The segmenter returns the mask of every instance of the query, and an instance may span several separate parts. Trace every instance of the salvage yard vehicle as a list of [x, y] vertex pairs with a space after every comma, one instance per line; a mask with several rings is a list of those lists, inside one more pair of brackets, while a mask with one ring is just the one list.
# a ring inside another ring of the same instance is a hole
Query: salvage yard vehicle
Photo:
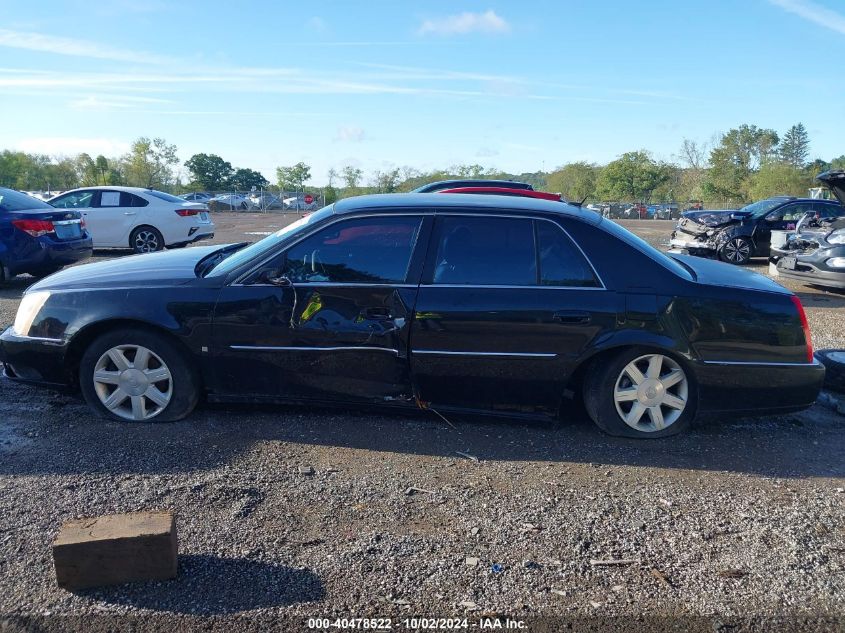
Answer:
[[776, 260], [778, 274], [784, 277], [823, 287], [845, 288], [845, 170], [831, 170], [816, 177], [827, 186], [841, 203], [838, 209], [838, 215], [834, 217], [819, 217], [802, 223], [797, 232], [788, 239], [783, 247], [772, 251], [772, 259]]
[[571, 205], [529, 198], [459, 194], [389, 194], [346, 199], [324, 208], [251, 245], [210, 246], [78, 266], [36, 283], [25, 293], [14, 323], [0, 337], [0, 361], [10, 379], [55, 386], [78, 386], [92, 409], [103, 417], [127, 421], [174, 420], [188, 416], [202, 396], [212, 401], [341, 403], [493, 414], [510, 418], [553, 418], [572, 409], [579, 398], [596, 424], [610, 434], [632, 437], [662, 437], [683, 431], [697, 415], [785, 413], [804, 409], [816, 401], [825, 368], [814, 358], [807, 320], [798, 297], [768, 278], [718, 262], [661, 253], [619, 225]]
[[670, 237], [670, 246], [680, 252], [703, 257], [717, 258], [732, 264], [745, 265], [754, 257], [770, 257], [771, 231], [776, 230], [791, 230], [808, 214], [824, 217], [838, 215], [841, 211], [839, 204], [833, 201], [783, 196], [778, 196], [752, 203], [738, 210], [714, 211], [693, 211], [683, 213]]
[[91, 237], [87, 231], [80, 213], [73, 211], [59, 211], [45, 202], [18, 191], [0, 187], [0, 283], [24, 272], [39, 277], [51, 274], [70, 264], [89, 258], [93, 251]]
[[486, 179], [455, 179], [429, 183], [421, 186], [410, 193], [432, 193], [447, 189], [474, 187], [501, 187], [509, 189], [514, 189], [533, 190], [533, 186], [527, 183], [515, 181]]
[[215, 227], [208, 214], [208, 208], [205, 204], [187, 201], [164, 192], [136, 187], [108, 186], [75, 189], [50, 200], [48, 204], [60, 209], [72, 209], [81, 212], [93, 240], [94, 248], [130, 248], [137, 253], [146, 253], [185, 246], [196, 241], [213, 238]]

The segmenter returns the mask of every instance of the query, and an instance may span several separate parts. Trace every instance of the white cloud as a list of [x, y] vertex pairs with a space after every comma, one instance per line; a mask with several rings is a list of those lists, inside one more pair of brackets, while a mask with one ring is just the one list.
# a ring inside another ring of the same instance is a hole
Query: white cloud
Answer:
[[75, 155], [83, 152], [92, 155], [102, 154], [108, 156], [123, 154], [129, 150], [130, 143], [114, 139], [100, 138], [66, 137], [37, 137], [23, 139], [15, 143], [15, 148], [25, 152], [32, 153], [54, 155]]
[[109, 47], [94, 42], [30, 32], [17, 31], [6, 29], [0, 29], [0, 46], [55, 54], [59, 55], [85, 57], [134, 63], [151, 64], [167, 64], [172, 63], [172, 59], [153, 54]]
[[328, 25], [326, 21], [322, 18], [318, 16], [312, 16], [307, 22], [307, 26], [312, 30], [318, 33], [325, 33], [328, 29]]
[[461, 35], [475, 32], [489, 34], [508, 33], [511, 29], [509, 23], [492, 10], [481, 13], [465, 12], [440, 18], [436, 18], [424, 20], [417, 31], [419, 35], [427, 35], [431, 34], [440, 36]]
[[362, 128], [355, 126], [343, 126], [338, 128], [335, 140], [342, 142], [362, 142], [365, 138], [365, 132]]
[[76, 110], [99, 111], [116, 110], [136, 107], [140, 104], [154, 104], [173, 103], [169, 100], [145, 97], [141, 97], [110, 95], [104, 96], [90, 95], [81, 99], [75, 99], [68, 102], [69, 107]]
[[845, 34], [845, 16], [837, 12], [817, 4], [809, 0], [769, 0], [770, 3], [807, 20], [840, 33]]

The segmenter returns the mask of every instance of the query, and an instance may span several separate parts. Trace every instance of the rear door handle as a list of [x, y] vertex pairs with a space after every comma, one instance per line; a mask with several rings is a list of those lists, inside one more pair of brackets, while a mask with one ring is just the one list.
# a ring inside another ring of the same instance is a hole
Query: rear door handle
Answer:
[[563, 310], [554, 313], [553, 318], [556, 322], [567, 324], [589, 324], [591, 320], [591, 316], [590, 313], [583, 311], [578, 311]]

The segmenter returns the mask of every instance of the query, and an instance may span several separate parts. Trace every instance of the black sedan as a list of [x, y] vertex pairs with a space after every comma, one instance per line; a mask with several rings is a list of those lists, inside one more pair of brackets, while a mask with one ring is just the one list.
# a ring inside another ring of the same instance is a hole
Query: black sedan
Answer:
[[698, 413], [742, 415], [803, 410], [815, 402], [825, 371], [813, 357], [807, 321], [797, 297], [765, 277], [713, 261], [662, 254], [615, 223], [569, 205], [526, 198], [460, 194], [398, 194], [346, 199], [308, 216], [255, 244], [201, 247], [101, 262], [63, 271], [32, 286], [24, 296], [14, 325], [0, 335], [0, 359], [9, 378], [50, 385], [78, 385], [93, 410], [118, 421], [175, 420], [188, 415], [202, 396], [212, 401], [346, 403], [495, 414], [512, 418], [565, 416], [581, 397], [595, 423], [610, 434], [655, 438], [684, 430]]

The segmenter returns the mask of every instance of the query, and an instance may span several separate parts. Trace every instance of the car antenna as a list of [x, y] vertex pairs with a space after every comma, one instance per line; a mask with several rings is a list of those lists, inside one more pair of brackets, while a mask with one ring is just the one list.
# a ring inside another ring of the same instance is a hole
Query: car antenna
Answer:
[[583, 197], [580, 202], [570, 202], [571, 205], [577, 207], [582, 207], [588, 196]]

